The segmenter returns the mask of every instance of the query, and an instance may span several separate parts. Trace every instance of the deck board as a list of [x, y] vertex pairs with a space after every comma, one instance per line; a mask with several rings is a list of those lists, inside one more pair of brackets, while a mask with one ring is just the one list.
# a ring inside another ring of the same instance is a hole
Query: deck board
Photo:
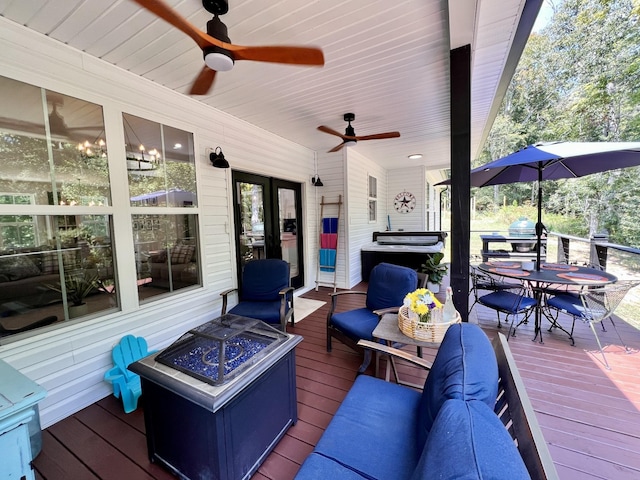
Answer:
[[[574, 334], [576, 346], [571, 346], [567, 336], [560, 331], [547, 332], [548, 323], [544, 322], [543, 343], [533, 342], [533, 324], [522, 325], [509, 343], [561, 479], [573, 480], [622, 479], [640, 479], [640, 406], [640, 383], [636, 374], [640, 369], [640, 332], [620, 319], [615, 323], [632, 352], [627, 354], [610, 326], [605, 333], [599, 330], [612, 370], [605, 369], [593, 335], [587, 325], [577, 322]], [[161, 467], [148, 462], [144, 433], [143, 406], [131, 414], [125, 414], [119, 401], [110, 396], [44, 430], [42, 453], [35, 459], [36, 478], [44, 480], [162, 479], [175, 478]], [[288, 480], [294, 477], [300, 465], [316, 444], [350, 387], [362, 360], [360, 355], [334, 340], [332, 353], [327, 353], [325, 327], [331, 289], [321, 286], [318, 292], [308, 291], [303, 297], [326, 301], [325, 305], [288, 330], [305, 338], [296, 348], [298, 419], [253, 476], [253, 480]], [[469, 320], [479, 324], [491, 339], [500, 331], [507, 335], [510, 323], [498, 331], [495, 313], [481, 306], [476, 306]], [[399, 372], [403, 380], [417, 382], [425, 379], [425, 371], [399, 361]], [[349, 296], [340, 298], [340, 309], [358, 308], [364, 300], [364, 296]], [[432, 361], [436, 350], [424, 349], [423, 357]], [[380, 362], [380, 375], [384, 375], [386, 362], [383, 358]], [[570, 327], [570, 320], [564, 317], [562, 324]], [[366, 374], [374, 374], [373, 363]]]

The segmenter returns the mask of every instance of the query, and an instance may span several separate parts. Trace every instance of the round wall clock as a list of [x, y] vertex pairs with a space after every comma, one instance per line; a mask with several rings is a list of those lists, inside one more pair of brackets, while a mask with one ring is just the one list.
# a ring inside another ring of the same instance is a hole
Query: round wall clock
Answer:
[[394, 199], [394, 207], [398, 213], [407, 213], [412, 212], [416, 205], [416, 198], [412, 193], [404, 191], [396, 195]]

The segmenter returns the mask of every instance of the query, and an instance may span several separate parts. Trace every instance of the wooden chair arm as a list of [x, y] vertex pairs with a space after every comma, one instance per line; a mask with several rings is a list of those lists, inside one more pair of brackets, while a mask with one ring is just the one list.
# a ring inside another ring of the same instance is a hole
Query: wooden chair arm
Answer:
[[330, 321], [332, 316], [336, 309], [337, 305], [338, 298], [342, 295], [354, 294], [359, 295], [365, 295], [368, 293], [363, 291], [346, 290], [346, 291], [335, 292], [333, 293], [328, 293], [331, 298], [331, 305], [329, 311], [327, 315], [327, 326], [330, 325]]
[[399, 311], [400, 307], [387, 307], [389, 308], [374, 310], [373, 313], [377, 315], [378, 315], [381, 319], [383, 315], [388, 314], [397, 314]]
[[279, 291], [279, 295], [281, 295], [283, 296], [290, 292], [293, 292], [294, 290], [294, 288], [292, 287], [288, 287]]
[[[282, 331], [286, 331], [286, 326], [287, 322], [291, 322], [291, 326], [294, 326], [294, 298], [293, 293], [295, 289], [292, 287], [288, 287], [279, 291], [279, 295], [281, 296], [280, 315]], [[289, 307], [287, 310], [287, 306]]]
[[228, 295], [233, 292], [239, 290], [236, 288], [232, 288], [230, 289], [229, 289], [220, 293], [220, 296], [226, 297]]
[[354, 294], [365, 295], [368, 293], [365, 291], [361, 291], [348, 290], [344, 291], [342, 291], [330, 293], [329, 292], [329, 296], [334, 297], [347, 294]]
[[237, 288], [232, 288], [227, 290], [220, 293], [220, 297], [221, 295], [223, 297], [223, 301], [222, 305], [221, 314], [222, 315], [226, 314], [227, 307], [228, 297], [229, 294], [235, 291], [237, 291]]
[[364, 348], [405, 360], [419, 367], [429, 370], [431, 369], [432, 363], [424, 359], [406, 352], [402, 350], [384, 345], [379, 343], [361, 339], [358, 341], [358, 345]]

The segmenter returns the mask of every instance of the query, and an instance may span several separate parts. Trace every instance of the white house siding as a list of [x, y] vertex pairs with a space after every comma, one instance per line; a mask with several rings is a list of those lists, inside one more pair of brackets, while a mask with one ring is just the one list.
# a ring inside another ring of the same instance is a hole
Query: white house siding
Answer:
[[[323, 187], [309, 187], [313, 190], [308, 197], [309, 201], [313, 202], [314, 218], [316, 229], [316, 233], [310, 241], [312, 246], [313, 260], [312, 274], [314, 285], [316, 280], [322, 285], [333, 284], [334, 278], [334, 272], [318, 272], [317, 266], [319, 246], [319, 234], [321, 209], [320, 205], [323, 195], [326, 202], [337, 202], [341, 194], [342, 196], [341, 217], [339, 222], [338, 235], [338, 244], [336, 264], [337, 268], [335, 275], [336, 284], [338, 288], [349, 288], [345, 269], [347, 254], [346, 247], [349, 243], [346, 237], [347, 227], [347, 212], [346, 208], [347, 200], [345, 193], [346, 184], [345, 173], [345, 148], [340, 151], [333, 153], [318, 152], [317, 156], [318, 174], [323, 183]], [[334, 216], [338, 213], [335, 206], [327, 206], [323, 216]]]
[[[348, 248], [346, 263], [349, 269], [346, 273], [350, 288], [362, 280], [361, 269], [361, 247], [372, 241], [372, 232], [377, 231], [382, 231], [386, 229], [388, 187], [387, 186], [387, 173], [383, 168], [357, 152], [357, 147], [347, 149], [346, 176], [345, 184], [347, 189], [347, 205], [345, 219], [349, 226], [348, 231], [348, 236], [345, 240]], [[368, 214], [368, 179], [369, 175], [377, 177], [377, 195], [378, 201], [376, 222], [370, 222]]]
[[[212, 168], [208, 160], [207, 148], [221, 147], [232, 168], [303, 183], [304, 213], [308, 221], [305, 230], [305, 280], [307, 288], [315, 281], [315, 258], [317, 247], [317, 221], [315, 192], [309, 197], [309, 181], [314, 172], [313, 152], [200, 103], [0, 18], [0, 71], [2, 75], [102, 105], [104, 109], [106, 131], [108, 135], [114, 209], [129, 209], [124, 153], [114, 139], [123, 138], [121, 114], [126, 112], [194, 133], [199, 207], [188, 212], [199, 214], [200, 238], [204, 288], [198, 288], [138, 306], [136, 293], [131, 224], [126, 215], [114, 216], [114, 235], [119, 273], [122, 311], [58, 328], [51, 328], [14, 336], [10, 342], [0, 346], [0, 357], [43, 386], [49, 394], [40, 405], [42, 426], [47, 427], [109, 394], [112, 388], [103, 381], [103, 374], [111, 365], [111, 348], [124, 335], [130, 333], [146, 337], [152, 350], [165, 347], [190, 328], [218, 315], [220, 311], [219, 292], [235, 286], [235, 252], [230, 171]], [[321, 176], [330, 186], [330, 178]]]
[[[388, 183], [388, 209], [391, 226], [391, 230], [396, 231], [400, 230], [407, 231], [422, 231], [427, 230], [426, 216], [427, 217], [425, 168], [423, 166], [390, 170], [387, 172]], [[416, 197], [416, 205], [414, 210], [408, 213], [398, 213], [394, 207], [394, 197], [401, 192], [410, 192]]]

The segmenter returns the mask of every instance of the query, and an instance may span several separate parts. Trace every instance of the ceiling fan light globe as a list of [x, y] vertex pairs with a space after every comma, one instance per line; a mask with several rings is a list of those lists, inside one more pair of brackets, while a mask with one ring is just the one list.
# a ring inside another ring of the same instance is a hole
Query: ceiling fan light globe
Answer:
[[352, 147], [356, 145], [357, 141], [355, 140], [345, 140], [344, 143], [344, 147]]
[[218, 72], [222, 72], [231, 70], [234, 65], [234, 60], [227, 55], [221, 53], [213, 52], [206, 54], [204, 59], [206, 64], [210, 69]]

